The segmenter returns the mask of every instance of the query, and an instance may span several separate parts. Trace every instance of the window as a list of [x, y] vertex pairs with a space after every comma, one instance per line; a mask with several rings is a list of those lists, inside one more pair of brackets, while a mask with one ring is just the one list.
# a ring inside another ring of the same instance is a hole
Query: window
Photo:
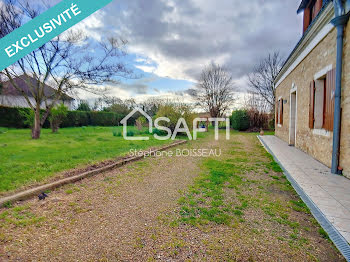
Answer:
[[276, 111], [276, 123], [277, 125], [281, 125], [282, 127], [283, 123], [283, 100], [284, 99], [280, 98], [277, 103], [276, 108], [277, 106]]
[[309, 114], [309, 125], [310, 129], [324, 129], [328, 131], [333, 131], [334, 104], [335, 80], [335, 69], [329, 71], [315, 80], [310, 83], [310, 91]]
[[310, 1], [309, 5], [305, 8], [304, 12], [304, 16], [303, 31], [304, 33], [308, 28], [309, 26], [316, 17], [322, 8], [323, 2], [323, 0], [312, 0], [314, 1]]
[[315, 19], [316, 15], [317, 15], [316, 2], [317, 1], [313, 1], [310, 6], [310, 14], [311, 20], [310, 22]]

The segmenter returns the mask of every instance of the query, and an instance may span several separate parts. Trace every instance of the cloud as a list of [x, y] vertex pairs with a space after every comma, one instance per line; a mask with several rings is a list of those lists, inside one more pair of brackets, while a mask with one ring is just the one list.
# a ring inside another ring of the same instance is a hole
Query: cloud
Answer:
[[105, 37], [108, 32], [108, 28], [104, 26], [103, 20], [107, 13], [102, 10], [99, 10], [88, 17], [79, 23], [72, 27], [73, 30], [81, 31], [85, 34], [84, 35], [90, 38], [94, 39], [98, 41], [102, 41], [100, 40]]
[[126, 83], [122, 83], [118, 85], [118, 87], [124, 89], [124, 90], [128, 90], [128, 93], [135, 94], [135, 95], [142, 94], [147, 94], [148, 89], [148, 85], [144, 83], [132, 83], [130, 84]]
[[127, 38], [130, 42], [129, 49], [133, 53], [139, 54], [152, 60], [157, 66], [154, 73], [162, 77], [166, 76], [177, 79], [195, 80], [198, 76], [202, 66], [213, 61], [227, 66], [235, 78], [241, 78], [251, 71], [258, 59], [275, 50], [280, 50], [286, 57], [301, 36], [301, 20], [296, 14], [296, 10], [300, 1], [261, 0], [251, 1], [227, 0], [215, 1], [197, 0], [187, 1], [183, 0], [161, 1], [156, 0], [140, 1], [132, 1], [122, 0], [112, 4], [108, 8], [109, 12], [104, 16], [104, 24], [114, 24], [117, 32]]
[[[86, 34], [96, 40], [117, 35], [129, 40], [128, 51], [134, 56], [131, 62], [136, 68], [159, 77], [195, 82], [199, 75], [202, 68], [212, 62], [218, 63], [229, 69], [233, 76], [238, 90], [242, 91], [246, 89], [247, 74], [251, 72], [255, 64], [269, 52], [278, 50], [286, 57], [300, 38], [302, 29], [302, 19], [295, 14], [301, 0], [257, 0], [253, 1], [231, 0], [219, 0], [215, 1], [205, 0], [118, 0], [111, 3], [75, 26], [74, 28], [83, 30]], [[183, 86], [172, 92], [165, 91], [160, 87], [154, 88], [149, 85], [155, 79], [145, 78], [116, 85], [111, 85], [114, 95], [124, 97], [146, 97], [150, 94], [171, 96], [190, 95], [186, 93], [175, 93], [180, 89], [184, 90]], [[60, 0], [47, 0], [52, 5]], [[32, 0], [36, 3], [43, 0]]]
[[[244, 88], [246, 75], [251, 72], [255, 64], [269, 52], [278, 50], [286, 57], [299, 39], [301, 35], [302, 24], [301, 17], [296, 15], [296, 10], [301, 0], [282, 1], [278, 0], [258, 0], [252, 1], [230, 0], [211, 1], [203, 0], [170, 0], [166, 1], [152, 0], [119, 0], [113, 2], [88, 20], [84, 24], [93, 37], [117, 34], [129, 40], [128, 50], [137, 56], [136, 67], [146, 72], [152, 72], [158, 76], [195, 81], [198, 77], [202, 67], [213, 61], [228, 67], [240, 88]], [[147, 90], [142, 84], [134, 86], [137, 90]]]
[[133, 97], [137, 102], [142, 102], [148, 100], [146, 99], [155, 98], [164, 100], [175, 101], [180, 101], [180, 102], [194, 105], [195, 103], [194, 98], [187, 94], [183, 94], [182, 92], [164, 92], [160, 94], [151, 94], [141, 95], [137, 95]]
[[153, 66], [149, 66], [135, 65], [135, 67], [143, 71], [148, 73], [152, 73], [156, 71], [157, 68]]
[[151, 77], [142, 78], [131, 81], [124, 83], [120, 83], [109, 85], [109, 90], [108, 94], [110, 95], [119, 96], [120, 94], [120, 89], [124, 90], [124, 96], [128, 96], [128, 98], [139, 95], [143, 95], [148, 93], [150, 88], [149, 89], [149, 84], [157, 80], [158, 78], [153, 76], [149, 76]]

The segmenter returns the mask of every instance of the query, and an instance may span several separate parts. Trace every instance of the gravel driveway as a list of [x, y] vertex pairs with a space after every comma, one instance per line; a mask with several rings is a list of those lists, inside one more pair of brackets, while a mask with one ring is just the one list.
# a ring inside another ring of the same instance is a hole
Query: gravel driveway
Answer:
[[[255, 181], [236, 188], [223, 185], [223, 203], [227, 204], [230, 198], [245, 195], [248, 205], [240, 214], [233, 212], [228, 223], [216, 223], [209, 220], [202, 224], [190, 224], [184, 221], [181, 211], [184, 207], [179, 200], [184, 198], [195, 199], [199, 196], [191, 196], [189, 189], [198, 182], [199, 176], [207, 171], [203, 165], [207, 158], [194, 156], [178, 157], [155, 157], [132, 163], [121, 168], [92, 177], [49, 193], [49, 197], [44, 202], [33, 199], [17, 204], [10, 208], [0, 210], [0, 261], [151, 261], [156, 260], [171, 261], [175, 260], [182, 261], [225, 261], [343, 261], [342, 257], [332, 244], [322, 232], [312, 216], [301, 206], [299, 210], [291, 205], [299, 199], [290, 188], [283, 190], [287, 185], [281, 173], [269, 170], [265, 164], [271, 161], [260, 146], [255, 136], [235, 133], [229, 141], [225, 141], [223, 136], [216, 142], [211, 135], [171, 150], [196, 148], [221, 149], [223, 156], [210, 158], [222, 161], [244, 161], [236, 157], [246, 155], [249, 160], [245, 165], [255, 165], [243, 174], [244, 180]], [[281, 205], [288, 218], [298, 228], [279, 222], [280, 211], [275, 209], [275, 217], [270, 214], [256, 202], [263, 198], [268, 194]], [[200, 213], [194, 219], [200, 219]], [[203, 210], [199, 207], [195, 210]]]

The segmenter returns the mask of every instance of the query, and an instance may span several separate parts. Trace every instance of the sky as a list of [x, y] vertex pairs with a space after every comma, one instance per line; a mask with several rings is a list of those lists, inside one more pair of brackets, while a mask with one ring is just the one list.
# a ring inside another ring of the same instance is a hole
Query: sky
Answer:
[[[112, 36], [121, 37], [128, 41], [127, 50], [128, 55], [124, 58], [124, 62], [138, 75], [138, 79], [121, 79], [121, 83], [110, 86], [109, 95], [124, 99], [133, 98], [139, 101], [151, 97], [174, 98], [189, 102], [190, 96], [187, 91], [194, 87], [201, 71], [204, 67], [212, 62], [219, 64], [227, 68], [233, 77], [238, 91], [243, 92], [247, 91], [247, 76], [258, 62], [270, 52], [278, 51], [286, 58], [300, 38], [302, 33], [302, 16], [295, 14], [301, 0], [253, 0], [249, 1], [237, 0], [115, 0], [74, 27], [85, 31], [88, 36], [97, 41]], [[80, 93], [80, 98], [89, 99], [92, 95]], [[48, 0], [53, 4], [60, 0]]]
[[135, 80], [123, 80], [123, 83], [113, 88], [110, 94], [124, 98], [134, 97], [138, 100], [153, 96], [167, 97], [175, 97], [186, 100], [190, 97], [186, 91], [194, 86], [203, 67], [212, 62], [225, 66], [232, 74], [238, 91], [247, 91], [246, 78], [258, 61], [270, 52], [278, 51], [286, 58], [302, 35], [302, 16], [295, 14], [301, 0], [255, 0], [251, 1], [233, 0], [146, 0], [116, 0], [84, 21], [79, 27], [83, 28], [92, 38], [101, 39], [106, 36], [113, 35], [125, 38], [129, 42], [127, 48], [128, 53], [127, 64], [143, 77]]

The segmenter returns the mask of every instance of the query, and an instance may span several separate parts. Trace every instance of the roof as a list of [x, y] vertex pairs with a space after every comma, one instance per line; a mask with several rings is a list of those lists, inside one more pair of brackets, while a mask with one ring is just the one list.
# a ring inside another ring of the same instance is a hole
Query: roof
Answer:
[[[16, 84], [27, 96], [32, 97], [33, 97], [33, 95], [30, 88], [27, 84], [26, 81], [31, 83], [32, 86], [36, 86], [38, 82], [39, 81], [29, 76], [22, 75], [13, 79], [13, 80]], [[1, 94], [6, 96], [21, 96], [22, 94], [21, 92], [12, 85], [10, 81], [7, 81], [2, 84], [2, 90]], [[56, 89], [46, 84], [44, 86], [44, 93], [46, 97], [48, 97], [52, 96], [56, 93]], [[74, 99], [66, 94], [62, 94], [61, 99], [68, 100], [74, 100]]]
[[[306, 30], [303, 35], [294, 48], [288, 57], [285, 61], [276, 79], [278, 79], [278, 77], [281, 72], [282, 71], [289, 60], [293, 55], [296, 51], [307, 35], [311, 28], [314, 23], [316, 22], [328, 5], [328, 4], [332, 2], [332, 0], [324, 0], [323, 3], [321, 10], [318, 12], [317, 16], [313, 19], [311, 23]], [[299, 7], [298, 12], [300, 8], [306, 9], [302, 7], [303, 3], [303, 2], [307, 2], [306, 5], [312, 0], [303, 0]]]
[[[302, 1], [298, 8], [297, 13], [298, 14], [306, 9], [306, 8], [312, 0], [302, 0]], [[324, 6], [328, 4], [328, 3], [332, 1], [333, 0], [323, 0], [322, 6]]]
[[311, 1], [312, 0], [302, 0], [302, 1], [297, 11], [298, 14], [304, 10], [308, 5]]
[[201, 112], [203, 113], [198, 113], [198, 117], [207, 118], [211, 118], [211, 114], [208, 112]]

